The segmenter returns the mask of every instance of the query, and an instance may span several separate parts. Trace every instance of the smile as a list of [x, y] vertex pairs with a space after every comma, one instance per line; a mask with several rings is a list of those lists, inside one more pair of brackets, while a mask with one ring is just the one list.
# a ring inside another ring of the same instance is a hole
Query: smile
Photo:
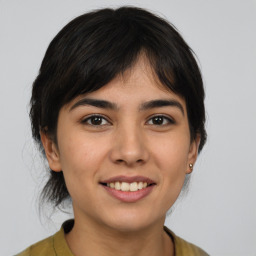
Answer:
[[156, 186], [155, 187], [156, 183], [152, 180], [146, 177], [140, 176], [126, 177], [128, 176], [117, 176], [101, 182], [100, 183], [107, 192], [110, 195], [116, 199], [120, 200], [121, 201], [129, 203], [136, 202], [148, 196]]
[[116, 190], [127, 191], [134, 192], [140, 190], [149, 186], [149, 185], [151, 185], [146, 182], [141, 181], [139, 182], [133, 182], [131, 183], [118, 181], [116, 182], [107, 183], [107, 186], [111, 188]]

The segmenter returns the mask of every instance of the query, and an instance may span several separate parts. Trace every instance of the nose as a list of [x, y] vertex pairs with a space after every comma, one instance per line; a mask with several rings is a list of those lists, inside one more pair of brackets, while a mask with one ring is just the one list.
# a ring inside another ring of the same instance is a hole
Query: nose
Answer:
[[112, 149], [110, 155], [111, 161], [117, 164], [122, 164], [130, 167], [144, 164], [148, 161], [149, 157], [149, 151], [148, 151], [146, 139], [139, 127], [134, 125], [127, 127], [121, 127], [116, 131], [113, 142]]

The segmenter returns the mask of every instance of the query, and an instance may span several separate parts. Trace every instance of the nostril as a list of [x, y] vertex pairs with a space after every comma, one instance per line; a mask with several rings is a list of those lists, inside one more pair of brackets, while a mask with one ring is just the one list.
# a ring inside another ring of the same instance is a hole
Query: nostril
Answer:
[[[129, 165], [133, 163], [132, 162], [126, 161], [122, 159], [118, 159], [115, 161], [117, 164], [121, 164], [125, 163]], [[145, 161], [143, 159], [139, 159], [135, 161], [134, 160], [133, 164], [138, 163], [136, 164], [141, 164]]]

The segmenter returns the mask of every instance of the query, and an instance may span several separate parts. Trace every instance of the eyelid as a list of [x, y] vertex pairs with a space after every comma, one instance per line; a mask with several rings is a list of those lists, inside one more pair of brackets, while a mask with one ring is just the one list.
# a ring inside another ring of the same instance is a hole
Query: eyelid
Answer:
[[[92, 114], [88, 115], [84, 117], [81, 119], [81, 123], [84, 124], [96, 127], [97, 126], [104, 126], [110, 124], [111, 124], [111, 123], [107, 117], [101, 114]], [[94, 117], [99, 117], [105, 120], [108, 124], [98, 125], [89, 124], [88, 121], [89, 120]]]
[[[167, 120], [168, 120], [168, 124], [156, 125], [157, 126], [162, 126], [170, 124], [174, 124], [176, 123], [174, 119], [171, 117], [167, 115], [163, 114], [156, 114], [151, 116], [150, 116], [147, 121], [146, 124], [155, 117], [161, 117]], [[150, 125], [154, 125], [156, 124], [152, 124]]]

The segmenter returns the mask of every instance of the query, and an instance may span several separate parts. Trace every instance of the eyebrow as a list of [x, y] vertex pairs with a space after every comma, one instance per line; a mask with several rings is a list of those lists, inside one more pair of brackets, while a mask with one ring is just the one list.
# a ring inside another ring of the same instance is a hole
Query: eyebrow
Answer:
[[154, 108], [164, 107], [168, 106], [177, 107], [182, 113], [184, 116], [184, 109], [180, 102], [177, 101], [172, 99], [170, 100], [165, 100], [159, 99], [161, 100], [154, 100], [143, 103], [140, 107], [140, 110], [146, 110]]
[[[83, 98], [74, 104], [70, 109], [70, 111], [80, 106], [87, 106], [85, 105], [93, 106], [99, 108], [114, 110], [118, 110], [118, 106], [114, 103], [104, 100], [95, 99], [87, 98]], [[182, 113], [184, 116], [184, 109], [182, 105], [177, 101], [172, 99], [170, 100], [159, 99], [157, 100], [152, 100], [141, 104], [139, 108], [140, 111], [142, 111], [155, 108], [164, 107], [168, 106], [177, 107]]]
[[74, 104], [70, 109], [70, 111], [80, 106], [87, 106], [85, 105], [93, 106], [99, 108], [115, 110], [119, 109], [118, 108], [116, 104], [108, 101], [95, 99], [85, 98], [83, 98]]

